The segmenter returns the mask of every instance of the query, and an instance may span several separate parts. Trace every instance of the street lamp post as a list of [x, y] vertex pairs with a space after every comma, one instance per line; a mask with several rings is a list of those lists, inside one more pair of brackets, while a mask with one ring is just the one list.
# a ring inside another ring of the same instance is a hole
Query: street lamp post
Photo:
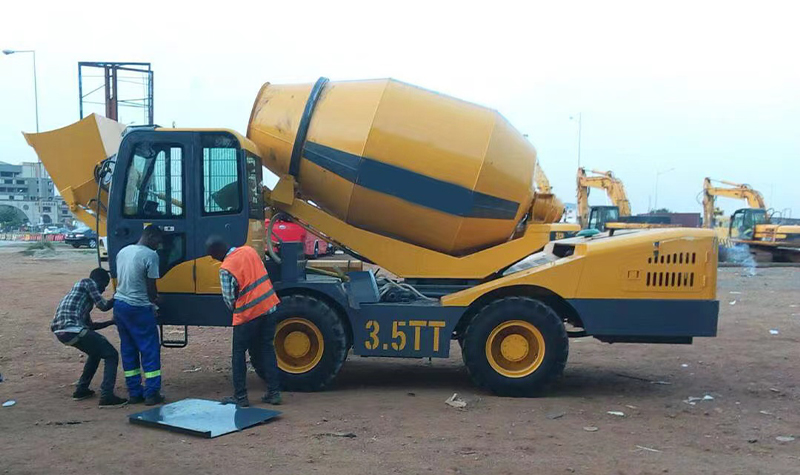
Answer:
[[660, 175], [668, 173], [675, 170], [675, 168], [671, 168], [666, 170], [661, 171], [657, 171], [655, 185], [654, 202], [653, 211], [657, 210], [658, 208], [658, 184]]
[[[35, 50], [14, 50], [6, 49], [1, 51], [5, 55], [10, 55], [18, 53], [32, 53], [33, 65], [34, 94], [35, 104], [35, 120], [36, 132], [39, 133], [39, 122], [38, 99], [38, 93], [37, 74]], [[37, 181], [37, 200], [39, 204], [39, 208], [41, 211], [41, 200], [44, 194], [43, 191], [41, 163], [37, 155], [36, 177]]]
[[36, 63], [35, 50], [9, 50], [7, 49], [2, 51], [4, 55], [9, 55], [17, 53], [31, 53], [33, 58], [33, 76], [34, 84], [35, 106], [35, 110], [36, 132], [39, 133], [39, 124], [38, 101], [38, 93]]
[[580, 168], [581, 158], [581, 144], [582, 122], [582, 113], [578, 112], [577, 116], [570, 116], [570, 120], [576, 120], [578, 129], [577, 132], [578, 137], [577, 144], [577, 156], [578, 168]]

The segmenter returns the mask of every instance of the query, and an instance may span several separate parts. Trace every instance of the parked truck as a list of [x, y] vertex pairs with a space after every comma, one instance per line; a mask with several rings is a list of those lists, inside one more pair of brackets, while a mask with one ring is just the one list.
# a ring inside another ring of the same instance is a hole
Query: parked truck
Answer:
[[[232, 244], [271, 250], [264, 224], [266, 207], [274, 220], [292, 220], [370, 265], [363, 270], [330, 273], [306, 265], [301, 244], [286, 243], [265, 262], [281, 300], [275, 343], [280, 368], [288, 390], [320, 390], [330, 385], [349, 355], [377, 357], [449, 357], [452, 340], [461, 346], [464, 362], [474, 383], [499, 395], [524, 396], [538, 394], [565, 371], [570, 337], [591, 336], [608, 343], [691, 343], [694, 337], [716, 335], [718, 307], [716, 288], [717, 247], [711, 230], [678, 228], [630, 231], [551, 241], [577, 231], [577, 225], [556, 224], [558, 200], [537, 200], [535, 189], [536, 152], [532, 145], [496, 111], [394, 80], [331, 82], [323, 78], [313, 84], [263, 85], [253, 106], [246, 137], [227, 129], [128, 128], [121, 140], [107, 133], [118, 127], [95, 115], [64, 129], [27, 136], [65, 197], [80, 214], [108, 229], [111, 274], [116, 272], [114, 257], [122, 247], [137, 241], [144, 227], [154, 222], [165, 232], [158, 286], [162, 301], [159, 320], [162, 325], [230, 326], [232, 317], [219, 296], [218, 264], [205, 254], [203, 243], [211, 233], [223, 236]], [[280, 177], [273, 189], [262, 188], [262, 165]]]

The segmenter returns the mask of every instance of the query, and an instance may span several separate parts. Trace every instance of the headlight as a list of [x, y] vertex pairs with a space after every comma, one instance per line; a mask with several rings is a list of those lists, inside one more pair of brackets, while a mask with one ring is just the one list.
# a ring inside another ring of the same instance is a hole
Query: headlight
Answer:
[[74, 237], [79, 238], [81, 238], [85, 236], [82, 234], [75, 234]]

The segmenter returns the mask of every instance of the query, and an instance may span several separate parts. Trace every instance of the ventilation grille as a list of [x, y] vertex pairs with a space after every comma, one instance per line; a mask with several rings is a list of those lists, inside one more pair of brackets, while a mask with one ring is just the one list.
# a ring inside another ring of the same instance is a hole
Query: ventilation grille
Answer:
[[661, 254], [660, 256], [648, 258], [648, 264], [657, 264], [682, 265], [680, 264], [692, 265], [696, 263], [696, 252], [686, 252], [684, 253]]
[[683, 287], [688, 288], [694, 287], [695, 279], [695, 272], [646, 272], [646, 287], [664, 287], [679, 288]]
[[[655, 256], [648, 257], [648, 263], [650, 267], [646, 273], [645, 284], [646, 288], [692, 288], [695, 284], [695, 274], [693, 266], [697, 263], [697, 252], [681, 252], [679, 253], [666, 253]], [[684, 266], [690, 268], [684, 271], [680, 269]]]

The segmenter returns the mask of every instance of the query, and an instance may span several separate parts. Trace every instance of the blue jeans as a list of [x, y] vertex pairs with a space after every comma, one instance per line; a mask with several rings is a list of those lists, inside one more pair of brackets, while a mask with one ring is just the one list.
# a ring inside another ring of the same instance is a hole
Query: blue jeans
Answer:
[[[130, 397], [151, 397], [159, 394], [161, 386], [160, 343], [158, 334], [156, 317], [152, 306], [133, 306], [116, 299], [114, 306], [114, 317], [120, 338], [120, 350], [126, 383]], [[142, 368], [144, 370], [145, 388], [142, 387]]]

